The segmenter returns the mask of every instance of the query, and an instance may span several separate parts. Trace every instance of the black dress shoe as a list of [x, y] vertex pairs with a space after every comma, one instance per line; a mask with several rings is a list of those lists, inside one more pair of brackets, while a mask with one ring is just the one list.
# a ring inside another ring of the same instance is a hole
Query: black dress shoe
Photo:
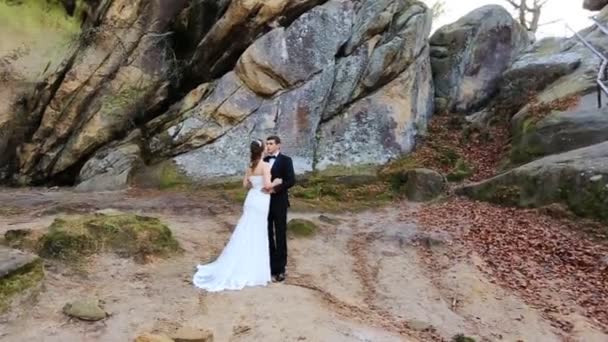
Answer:
[[285, 279], [285, 274], [283, 273], [276, 275], [275, 278], [277, 282], [283, 282]]

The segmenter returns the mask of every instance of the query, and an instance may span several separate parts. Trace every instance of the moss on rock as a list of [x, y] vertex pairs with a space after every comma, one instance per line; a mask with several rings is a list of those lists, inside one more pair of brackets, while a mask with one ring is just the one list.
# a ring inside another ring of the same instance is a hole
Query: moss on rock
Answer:
[[129, 214], [106, 215], [102, 214], [95, 214], [67, 219], [56, 219], [50, 227], [48, 233], [41, 237], [38, 243], [38, 249], [41, 256], [51, 258], [76, 261], [84, 257], [100, 252], [114, 252], [123, 257], [132, 257], [139, 261], [150, 255], [161, 256], [166, 256], [180, 250], [179, 244], [174, 238], [170, 229], [159, 220], [155, 218]]
[[537, 131], [537, 118], [533, 117], [524, 120], [520, 131], [515, 130], [510, 156], [511, 162], [515, 165], [519, 165], [530, 161], [546, 154], [542, 147], [535, 144], [532, 138]]
[[394, 194], [390, 190], [390, 184], [384, 179], [376, 175], [366, 174], [338, 175], [331, 172], [327, 174], [323, 171], [314, 173], [297, 178], [297, 184], [289, 191], [294, 200], [293, 203], [296, 208], [305, 209], [312, 208], [321, 209], [329, 211], [339, 211], [373, 207], [387, 203], [394, 198]]
[[580, 184], [580, 182], [574, 182], [565, 185], [560, 188], [560, 194], [562, 199], [567, 203], [569, 208], [577, 215], [585, 217], [594, 217], [603, 222], [608, 223], [608, 182], [604, 181], [602, 176], [599, 180], [585, 184]]
[[434, 170], [419, 168], [407, 172], [406, 177], [407, 180], [403, 187], [404, 193], [410, 201], [423, 202], [432, 200], [442, 195], [446, 189], [446, 180], [444, 176]]
[[318, 228], [316, 224], [310, 220], [300, 219], [293, 219], [288, 222], [287, 229], [290, 233], [296, 236], [301, 237], [307, 237], [312, 236], [316, 233]]
[[190, 181], [184, 174], [181, 170], [179, 170], [177, 166], [172, 164], [167, 163], [161, 168], [159, 182], [159, 187], [162, 189], [170, 188], [181, 185], [190, 183]]
[[458, 153], [453, 148], [441, 146], [436, 146], [438, 147], [435, 147], [438, 153], [438, 162], [442, 165], [449, 167], [454, 167], [458, 161], [459, 160], [461, 159]]
[[43, 279], [44, 275], [42, 260], [36, 258], [36, 260], [23, 267], [9, 275], [3, 278], [0, 278], [0, 313], [7, 309], [11, 299], [16, 295], [34, 287]]
[[492, 184], [487, 184], [482, 187], [476, 188], [472, 197], [481, 200], [503, 205], [518, 205], [520, 198], [520, 190], [518, 186], [514, 185]]
[[405, 156], [407, 157], [400, 158], [385, 165], [379, 172], [379, 176], [385, 179], [390, 179], [394, 177], [402, 174], [410, 170], [420, 167], [419, 162], [410, 156]]
[[452, 338], [452, 342], [475, 342], [476, 340], [474, 338], [466, 336], [467, 335], [461, 334], [457, 334]]
[[[144, 80], [145, 76], [144, 74], [139, 75], [140, 81], [130, 81], [133, 82], [123, 86], [105, 97], [101, 105], [100, 112], [102, 116], [111, 119], [120, 119], [121, 116], [129, 112], [128, 108], [133, 108], [142, 104], [146, 100], [146, 96], [153, 93], [155, 84], [147, 80]], [[132, 71], [132, 73], [142, 73], [133, 71]]]
[[[51, 30], [55, 30], [59, 32], [64, 32], [68, 35], [77, 35], [80, 31], [80, 23], [78, 17], [70, 17], [63, 7], [60, 1], [38, 0], [18, 1], [0, 0], [0, 21], [5, 28], [29, 32], [33, 34], [37, 34]], [[84, 7], [84, 1], [77, 1], [80, 9]]]
[[190, 186], [194, 184], [193, 180], [188, 177], [173, 161], [168, 160], [161, 163], [139, 169], [134, 175], [133, 182], [138, 186], [150, 188], [158, 188], [164, 190], [182, 187], [185, 186]]
[[446, 177], [448, 181], [453, 182], [458, 182], [463, 180], [473, 175], [474, 171], [472, 167], [463, 159], [459, 158], [456, 163], [453, 170], [449, 173], [448, 173]]

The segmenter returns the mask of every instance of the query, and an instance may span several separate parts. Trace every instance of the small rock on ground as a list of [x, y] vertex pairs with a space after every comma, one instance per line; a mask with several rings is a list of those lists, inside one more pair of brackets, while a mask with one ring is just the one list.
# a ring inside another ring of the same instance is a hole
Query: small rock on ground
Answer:
[[322, 222], [332, 225], [336, 225], [340, 224], [340, 220], [335, 218], [330, 217], [326, 215], [319, 215], [319, 220]]
[[106, 318], [107, 314], [100, 306], [99, 300], [94, 298], [86, 298], [69, 303], [64, 306], [63, 311], [66, 315], [84, 320], [91, 321], [97, 321]]
[[213, 342], [213, 333], [207, 330], [193, 327], [184, 326], [179, 329], [173, 336], [173, 340], [176, 342]]
[[10, 248], [0, 246], [0, 278], [7, 276], [27, 265], [37, 260], [37, 256], [33, 254], [24, 252]]
[[143, 334], [145, 335], [141, 335], [134, 340], [134, 342], [174, 342], [174, 340], [170, 338], [163, 335], [149, 334]]
[[424, 331], [429, 329], [433, 327], [432, 326], [430, 323], [422, 321], [417, 320], [413, 320], [408, 322], [408, 326], [412, 329], [418, 331]]

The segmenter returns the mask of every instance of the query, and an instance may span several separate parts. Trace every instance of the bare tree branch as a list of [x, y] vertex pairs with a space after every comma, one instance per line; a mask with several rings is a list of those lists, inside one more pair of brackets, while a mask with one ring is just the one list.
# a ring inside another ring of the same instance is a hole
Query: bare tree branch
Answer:
[[539, 23], [542, 12], [542, 8], [550, 1], [548, 0], [533, 0], [531, 5], [527, 0], [504, 0], [508, 3], [516, 10], [517, 14], [517, 19], [524, 28], [530, 32], [535, 33], [539, 27]]
[[521, 8], [520, 7], [520, 5], [518, 5], [514, 0], [504, 0], [506, 1], [510, 4], [517, 9]]
[[548, 25], [560, 22], [563, 20], [561, 19], [556, 19], [554, 20], [542, 23], [539, 23], [539, 27]]

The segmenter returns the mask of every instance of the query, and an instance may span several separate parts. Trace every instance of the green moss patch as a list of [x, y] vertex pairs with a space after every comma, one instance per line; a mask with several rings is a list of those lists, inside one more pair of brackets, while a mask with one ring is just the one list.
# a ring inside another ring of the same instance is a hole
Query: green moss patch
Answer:
[[[53, 31], [63, 32], [67, 35], [76, 35], [80, 30], [80, 23], [76, 16], [70, 17], [66, 12], [63, 6], [59, 1], [39, 0], [16, 1], [6, 0], [0, 0], [0, 27], [35, 33]], [[78, 1], [79, 10], [83, 8], [84, 4], [82, 1]]]
[[[350, 211], [382, 206], [393, 200], [396, 196], [391, 190], [388, 182], [377, 175], [375, 169], [362, 167], [360, 168], [335, 168], [296, 176], [296, 185], [289, 190], [291, 208], [297, 211], [303, 211], [320, 210], [330, 212], [337, 212]], [[222, 194], [225, 198], [238, 203], [243, 203], [248, 190], [243, 188], [241, 181], [203, 186], [202, 190]]]
[[327, 175], [323, 172], [318, 172], [298, 180], [298, 183], [289, 191], [293, 199], [292, 204], [296, 209], [319, 209], [334, 212], [362, 209], [381, 206], [388, 203], [397, 197], [391, 190], [389, 182], [377, 176], [362, 175], [356, 176], [343, 176]]
[[167, 163], [160, 169], [159, 186], [162, 190], [163, 189], [175, 187], [180, 185], [189, 184], [190, 180], [185, 176], [183, 172], [178, 169], [176, 165]]
[[473, 175], [474, 171], [467, 161], [461, 158], [459, 158], [456, 162], [454, 167], [450, 173], [448, 173], [446, 177], [448, 181], [453, 182], [457, 182], [462, 181], [468, 178]]
[[168, 160], [148, 167], [144, 167], [137, 171], [133, 180], [135, 184], [147, 188], [157, 188], [162, 190], [190, 188], [193, 184], [193, 182], [172, 160]]
[[34, 287], [43, 279], [44, 274], [42, 261], [39, 259], [25, 266], [8, 276], [0, 279], [0, 313], [7, 309], [11, 299], [16, 295]]
[[333, 177], [356, 176], [375, 176], [380, 168], [376, 165], [366, 164], [350, 166], [333, 165], [328, 167], [322, 171], [322, 174], [327, 177]]
[[395, 160], [383, 166], [379, 173], [380, 177], [386, 179], [390, 179], [394, 177], [402, 174], [408, 171], [416, 168], [423, 167], [422, 163], [411, 156], [406, 156]]
[[569, 208], [576, 214], [580, 216], [594, 218], [604, 223], [608, 223], [608, 184], [604, 181], [600, 181], [596, 182], [590, 182], [586, 184], [577, 184], [577, 182], [560, 187], [560, 195], [562, 200], [566, 202]]
[[534, 135], [537, 128], [538, 118], [534, 117], [531, 117], [524, 120], [521, 127], [521, 132], [516, 131], [513, 137], [513, 142], [510, 154], [510, 160], [513, 165], [520, 165], [526, 163], [539, 157], [545, 155], [545, 151], [531, 141], [530, 137]]
[[119, 89], [104, 97], [100, 111], [101, 115], [110, 119], [121, 120], [121, 117], [127, 114], [134, 108], [141, 105], [148, 95], [154, 91], [154, 84], [144, 80], [144, 76], [140, 76], [140, 81], [133, 84], [124, 85]]
[[529, 104], [526, 110], [526, 115], [513, 131], [513, 140], [512, 149], [510, 155], [511, 162], [515, 165], [520, 165], [530, 161], [546, 154], [544, 150], [525, 137], [533, 136], [537, 129], [538, 123], [549, 116], [553, 113], [566, 111], [576, 106], [580, 101], [580, 95], [576, 94], [565, 96], [549, 102], [540, 102], [538, 98], [534, 97], [530, 100]]
[[498, 204], [510, 206], [518, 205], [520, 200], [520, 187], [513, 185], [501, 185], [489, 186], [489, 185], [484, 188], [479, 190], [476, 197], [479, 199], [484, 200]]
[[475, 342], [476, 340], [474, 338], [466, 336], [463, 334], [457, 334], [452, 338], [452, 342]]
[[82, 258], [100, 252], [113, 252], [124, 257], [131, 257], [140, 261], [149, 256], [167, 256], [180, 250], [179, 244], [174, 238], [170, 229], [158, 219], [154, 218], [129, 214], [106, 215], [102, 214], [95, 214], [65, 219], [56, 219], [49, 228], [48, 233], [41, 237], [38, 243], [38, 251], [41, 256], [56, 259], [77, 261]]
[[300, 237], [308, 237], [312, 236], [316, 233], [318, 229], [317, 225], [313, 222], [308, 220], [302, 219], [293, 219], [288, 222], [287, 229], [289, 233], [295, 236]]

